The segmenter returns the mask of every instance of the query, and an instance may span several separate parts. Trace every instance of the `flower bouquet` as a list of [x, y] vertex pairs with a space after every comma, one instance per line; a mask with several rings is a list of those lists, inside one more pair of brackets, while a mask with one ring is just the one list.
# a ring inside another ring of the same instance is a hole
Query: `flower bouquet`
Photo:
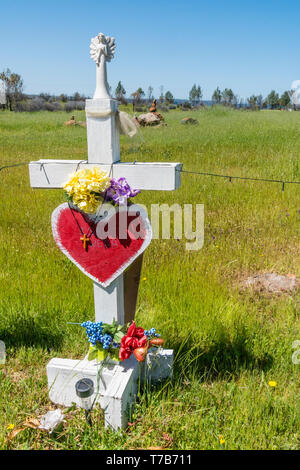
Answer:
[[64, 185], [67, 201], [80, 210], [88, 214], [95, 215], [103, 203], [107, 202], [117, 206], [126, 205], [129, 199], [134, 197], [141, 192], [140, 190], [131, 188], [124, 177], [118, 179], [110, 178], [106, 172], [97, 167], [78, 170], [71, 175], [69, 179]]
[[94, 322], [88, 321], [81, 324], [85, 329], [90, 344], [88, 356], [88, 360], [92, 360], [96, 359], [98, 362], [102, 362], [108, 357], [113, 360], [118, 361], [123, 361], [129, 359], [133, 353], [139, 362], [143, 362], [150, 347], [161, 347], [164, 343], [164, 341], [157, 332], [155, 328], [151, 328], [149, 331], [135, 325], [134, 320], [130, 326], [123, 326], [114, 321], [111, 325], [101, 322]]

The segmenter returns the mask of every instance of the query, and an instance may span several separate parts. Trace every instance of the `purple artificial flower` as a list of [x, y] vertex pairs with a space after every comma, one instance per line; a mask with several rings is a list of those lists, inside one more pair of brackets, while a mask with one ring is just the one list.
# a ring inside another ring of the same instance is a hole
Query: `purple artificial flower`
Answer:
[[122, 177], [117, 180], [114, 178], [111, 179], [111, 186], [107, 189], [105, 198], [107, 202], [111, 200], [117, 205], [125, 205], [128, 198], [135, 197], [141, 191], [136, 189], [131, 189], [125, 177]]

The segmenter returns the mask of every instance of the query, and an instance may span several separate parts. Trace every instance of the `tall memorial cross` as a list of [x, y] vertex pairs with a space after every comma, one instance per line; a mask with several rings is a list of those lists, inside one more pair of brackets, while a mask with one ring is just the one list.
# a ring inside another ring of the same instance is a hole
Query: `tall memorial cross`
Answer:
[[[108, 89], [106, 65], [113, 57], [115, 49], [115, 38], [106, 37], [101, 32], [91, 40], [90, 53], [91, 57], [96, 63], [96, 89], [93, 99], [86, 99], [86, 106], [88, 154], [88, 160], [52, 160], [41, 159], [37, 161], [30, 162], [29, 169], [31, 187], [48, 189], [62, 188], [71, 173], [79, 169], [98, 166], [115, 178], [125, 177], [131, 187], [143, 190], [176, 190], [180, 185], [180, 175], [181, 163], [162, 163], [120, 162], [120, 147], [118, 117], [118, 102], [110, 97]], [[124, 304], [124, 276], [122, 273], [109, 287], [105, 288], [94, 281], [95, 321], [102, 321], [111, 323], [114, 317], [121, 325], [134, 318], [134, 312], [130, 313], [129, 309], [135, 306], [137, 291], [132, 293], [133, 301], [129, 302], [129, 308], [125, 313]], [[136, 277], [139, 277], [139, 272], [141, 265], [141, 260], [136, 260], [135, 264]], [[132, 280], [129, 276], [127, 284], [132, 286]]]
[[[106, 65], [113, 57], [115, 49], [115, 40], [100, 33], [91, 42], [91, 57], [96, 61], [97, 85], [93, 99], [86, 100], [88, 155], [87, 161], [77, 160], [40, 160], [29, 163], [29, 170], [31, 187], [48, 189], [62, 188], [71, 173], [79, 169], [98, 166], [114, 178], [125, 177], [131, 187], [143, 190], [176, 190], [180, 185], [180, 163], [143, 163], [139, 162], [127, 163], [120, 161], [119, 121], [118, 102], [110, 97], [108, 89]], [[134, 356], [119, 364], [113, 363], [101, 369], [101, 381], [98, 376], [99, 366], [96, 361], [88, 361], [87, 357], [80, 361], [58, 358], [51, 359], [47, 366], [49, 396], [52, 402], [68, 407], [74, 402], [80, 406], [80, 402], [75, 392], [75, 385], [78, 380], [87, 377], [100, 386], [94, 397], [104, 410], [105, 425], [117, 430], [128, 425], [128, 409], [133, 401], [138, 389], [138, 383], [145, 379], [153, 381], [165, 379], [172, 374], [173, 350], [152, 351], [150, 348], [144, 363], [138, 363]], [[94, 281], [95, 320], [110, 323], [115, 318], [121, 325], [134, 319], [135, 307], [142, 256], [141, 254], [126, 271], [118, 276], [107, 288]]]

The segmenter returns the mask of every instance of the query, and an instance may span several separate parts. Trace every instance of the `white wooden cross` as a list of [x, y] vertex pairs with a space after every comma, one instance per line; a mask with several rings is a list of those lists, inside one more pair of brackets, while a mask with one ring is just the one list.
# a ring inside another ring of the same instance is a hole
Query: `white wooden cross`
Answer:
[[[130, 163], [120, 162], [120, 150], [119, 129], [117, 116], [118, 110], [118, 102], [109, 96], [107, 87], [106, 70], [106, 62], [112, 58], [115, 49], [114, 38], [106, 37], [101, 33], [91, 41], [91, 55], [97, 65], [97, 85], [95, 93], [96, 98], [86, 100], [87, 133], [88, 147], [88, 160], [47, 160], [43, 159], [29, 163], [30, 181], [32, 188], [62, 188], [71, 173], [78, 169], [98, 166], [115, 178], [125, 177], [131, 187], [143, 190], [176, 190], [180, 185], [180, 163], [144, 163], [138, 162]], [[107, 288], [103, 288], [94, 281], [95, 320], [111, 323], [114, 317], [119, 323], [124, 324], [124, 280], [122, 274]]]
[[[180, 185], [181, 163], [143, 163], [139, 162], [129, 163], [120, 161], [118, 102], [109, 96], [106, 74], [106, 61], [110, 61], [113, 56], [115, 47], [114, 39], [99, 33], [91, 42], [91, 57], [95, 60], [97, 68], [97, 85], [94, 98], [86, 100], [88, 155], [87, 161], [75, 160], [44, 160], [34, 161], [29, 164], [30, 181], [32, 188], [62, 188], [71, 173], [78, 169], [98, 166], [115, 178], [125, 177], [131, 187], [143, 190], [176, 190]], [[137, 380], [146, 376], [133, 356], [122, 364], [103, 369], [101, 376], [100, 396], [98, 400], [105, 411], [105, 423], [115, 429], [126, 426], [128, 405], [132, 402], [137, 391]], [[47, 366], [49, 393], [50, 399], [55, 403], [68, 406], [73, 402], [79, 404], [74, 385], [79, 378], [90, 377], [97, 384], [97, 364], [86, 360], [78, 361], [67, 359], [53, 358]], [[111, 323], [114, 318], [120, 323], [124, 325], [124, 278], [122, 273], [107, 289], [94, 282], [95, 320]], [[164, 379], [172, 374], [173, 350], [165, 350], [158, 354], [150, 351], [142, 367], [151, 370], [151, 380]]]

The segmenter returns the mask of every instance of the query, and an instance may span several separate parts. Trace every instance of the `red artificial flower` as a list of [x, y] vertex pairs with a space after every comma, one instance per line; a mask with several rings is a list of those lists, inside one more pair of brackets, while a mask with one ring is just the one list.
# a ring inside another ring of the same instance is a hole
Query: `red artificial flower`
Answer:
[[134, 337], [141, 338], [144, 334], [144, 329], [140, 327], [136, 327], [136, 325], [134, 321], [133, 321], [128, 330], [127, 335], [129, 337]]
[[124, 336], [121, 341], [121, 346], [125, 348], [130, 348], [135, 349], [137, 346], [138, 348], [138, 339], [134, 337], [130, 336]]
[[135, 335], [133, 336], [136, 336], [138, 338], [142, 338], [144, 335], [144, 329], [140, 327], [137, 327], [135, 331]]
[[129, 358], [134, 351], [139, 348], [144, 348], [148, 346], [148, 341], [147, 337], [144, 333], [144, 329], [140, 327], [136, 327], [134, 320], [128, 330], [126, 335], [124, 335], [121, 341], [121, 347], [119, 353], [119, 357], [122, 361]]
[[127, 359], [131, 356], [132, 352], [133, 351], [129, 348], [127, 348], [121, 347], [119, 351], [119, 358], [122, 362], [123, 361]]
[[143, 335], [138, 341], [138, 346], [136, 347], [145, 347], [147, 345], [148, 341], [148, 339], [146, 335]]
[[131, 337], [131, 336], [135, 336], [136, 326], [134, 320], [128, 329], [127, 334], [126, 336]]

